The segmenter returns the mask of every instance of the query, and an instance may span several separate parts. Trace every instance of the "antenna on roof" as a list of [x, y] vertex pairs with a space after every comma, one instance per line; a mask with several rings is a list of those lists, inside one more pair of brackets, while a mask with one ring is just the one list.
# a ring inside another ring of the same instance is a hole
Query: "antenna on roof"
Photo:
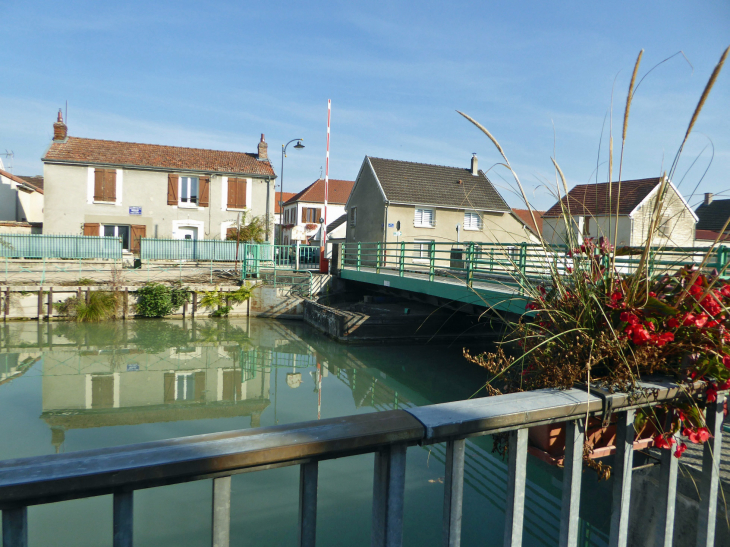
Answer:
[[68, 127], [68, 100], [66, 100], [65, 111], [65, 122]]
[[[7, 169], [8, 172], [12, 173], [13, 168], [14, 164], [14, 153], [11, 149], [10, 151], [6, 149], [4, 153], [0, 153], [0, 156], [5, 156], [5, 157], [10, 159], [10, 163], [8, 168]], [[0, 162], [0, 169], [5, 169], [5, 168], [1, 159]]]

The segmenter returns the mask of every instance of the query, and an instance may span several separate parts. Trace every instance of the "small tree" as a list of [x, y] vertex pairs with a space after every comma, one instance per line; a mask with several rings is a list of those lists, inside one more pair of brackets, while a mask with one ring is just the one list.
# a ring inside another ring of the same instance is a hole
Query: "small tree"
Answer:
[[226, 236], [227, 240], [238, 240], [241, 242], [247, 242], [262, 243], [265, 241], [266, 231], [265, 220], [259, 216], [254, 216], [248, 223], [241, 226], [240, 234], [240, 238], [237, 237], [237, 227], [228, 228]]

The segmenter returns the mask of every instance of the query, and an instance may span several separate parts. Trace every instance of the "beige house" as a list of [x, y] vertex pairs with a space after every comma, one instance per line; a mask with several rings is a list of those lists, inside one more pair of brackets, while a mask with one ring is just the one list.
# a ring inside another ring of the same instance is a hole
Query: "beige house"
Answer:
[[44, 216], [44, 191], [41, 187], [27, 181], [29, 177], [23, 178], [14, 175], [2, 169], [2, 165], [0, 162], [0, 233], [41, 233]]
[[[636, 180], [622, 181], [619, 189], [617, 183], [606, 183], [578, 185], [543, 215], [543, 230], [545, 239], [552, 244], [564, 244], [568, 240], [566, 222], [562, 212], [569, 209], [573, 233], [578, 244], [588, 238], [598, 238], [605, 236], [614, 244], [614, 232], [617, 228], [616, 245], [621, 246], [643, 246], [647, 238], [662, 178], [649, 178]], [[653, 238], [653, 245], [676, 247], [690, 247], [694, 245], [697, 217], [675, 186], [668, 180], [657, 230]]]
[[406, 242], [412, 255], [418, 260], [430, 242], [448, 243], [458, 246], [466, 242], [488, 242], [508, 245], [530, 241], [531, 231], [513, 212], [483, 172], [479, 170], [476, 156], [472, 157], [471, 168], [449, 167], [377, 158], [365, 156], [346, 207], [348, 216], [346, 243], [365, 242]]
[[276, 177], [267, 155], [267, 145], [262, 133], [257, 153], [220, 151], [81, 138], [68, 136], [60, 111], [54, 127], [54, 139], [43, 158], [47, 201], [43, 232], [53, 234], [77, 234], [121, 237], [126, 250], [137, 251], [140, 237], [188, 239], [225, 239], [228, 228], [235, 225], [238, 214], [243, 213], [246, 222], [255, 216], [263, 218], [267, 227], [266, 241], [273, 241], [274, 209], [274, 181]]

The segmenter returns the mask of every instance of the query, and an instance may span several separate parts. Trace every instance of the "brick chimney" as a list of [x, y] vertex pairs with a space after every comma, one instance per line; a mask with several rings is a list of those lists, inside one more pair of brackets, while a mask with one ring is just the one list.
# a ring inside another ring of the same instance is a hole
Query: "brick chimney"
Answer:
[[704, 196], [704, 205], [710, 205], [713, 199], [713, 194], [711, 193], [705, 193]]
[[474, 152], [471, 161], [471, 172], [473, 176], [478, 176], [478, 161], [477, 154], [475, 153]]
[[262, 132], [261, 139], [258, 145], [258, 160], [268, 160], [268, 145], [265, 140], [265, 136]]
[[64, 142], [67, 138], [67, 127], [63, 121], [62, 112], [60, 108], [59, 110], [57, 120], [57, 122], [53, 124], [54, 134], [53, 141], [58, 142]]

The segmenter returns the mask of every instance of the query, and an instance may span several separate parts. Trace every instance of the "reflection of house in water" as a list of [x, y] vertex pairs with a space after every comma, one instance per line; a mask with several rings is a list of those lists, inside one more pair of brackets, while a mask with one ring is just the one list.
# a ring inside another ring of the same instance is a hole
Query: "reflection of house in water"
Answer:
[[73, 429], [204, 419], [250, 416], [252, 428], [260, 425], [260, 415], [269, 404], [270, 372], [265, 366], [271, 359], [271, 351], [243, 347], [237, 344], [203, 343], [186, 347], [171, 348], [160, 353], [146, 353], [140, 349], [124, 348], [101, 350], [55, 349], [45, 352], [42, 388], [43, 419], [53, 429], [53, 443], [58, 449], [66, 430]]
[[7, 383], [21, 376], [34, 364], [41, 358], [39, 352], [31, 353], [0, 353], [0, 385]]

